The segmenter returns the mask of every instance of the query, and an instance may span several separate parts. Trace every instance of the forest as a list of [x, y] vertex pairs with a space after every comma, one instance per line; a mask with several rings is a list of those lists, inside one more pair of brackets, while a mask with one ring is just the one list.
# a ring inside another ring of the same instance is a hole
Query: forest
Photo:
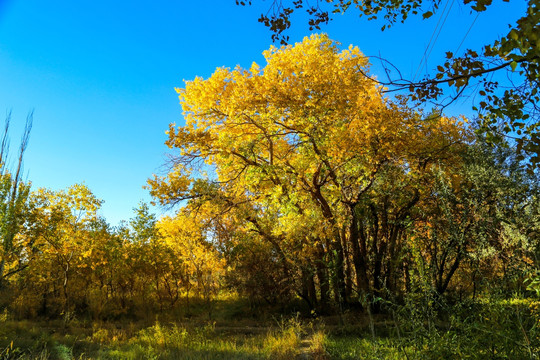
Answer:
[[[209, 78], [196, 77], [177, 88], [184, 124], [170, 124], [167, 134], [168, 158], [163, 174], [150, 175], [146, 187], [157, 205], [169, 210], [166, 216], [158, 216], [142, 201], [130, 219], [112, 227], [100, 214], [101, 201], [86, 184], [75, 184], [61, 191], [35, 187], [23, 177], [21, 169], [32, 126], [32, 114], [28, 119], [15, 161], [8, 157], [11, 115], [6, 116], [0, 153], [0, 359], [477, 359], [539, 359], [540, 350], [540, 186], [533, 131], [513, 134], [517, 120], [510, 117], [511, 130], [485, 116], [474, 119], [446, 116], [441, 109], [413, 106], [409, 96], [388, 96], [387, 87], [370, 70], [370, 60], [355, 46], [344, 47], [324, 34], [314, 34], [293, 45], [272, 46], [263, 53], [266, 64], [216, 69]], [[427, 83], [412, 86], [413, 101], [426, 101]], [[538, 68], [538, 54], [527, 65]]]

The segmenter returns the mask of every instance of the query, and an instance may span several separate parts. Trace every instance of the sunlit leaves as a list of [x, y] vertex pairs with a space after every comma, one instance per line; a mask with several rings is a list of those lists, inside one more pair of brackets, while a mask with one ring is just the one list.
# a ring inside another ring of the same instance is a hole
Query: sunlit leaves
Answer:
[[[540, 122], [538, 108], [539, 98], [535, 91], [538, 87], [540, 51], [539, 43], [540, 5], [539, 0], [529, 0], [526, 8], [526, 12], [517, 22], [508, 24], [510, 29], [506, 35], [485, 44], [481, 50], [467, 50], [463, 55], [446, 52], [446, 61], [436, 67], [436, 71], [428, 75], [420, 81], [413, 79], [392, 79], [382, 82], [391, 92], [409, 90], [411, 99], [421, 106], [428, 102], [444, 108], [457, 99], [477, 95], [473, 108], [484, 123], [480, 130], [484, 132], [489, 131], [488, 139], [506, 138], [515, 139], [521, 158], [529, 161], [529, 172], [533, 171], [540, 163], [538, 135]], [[259, 19], [271, 30], [273, 41], [280, 40], [282, 44], [288, 42], [287, 30], [291, 27], [294, 11], [303, 8], [307, 12], [310, 29], [315, 28], [332, 20], [330, 13], [353, 12], [370, 20], [377, 19], [384, 19], [382, 31], [398, 22], [403, 22], [411, 15], [422, 15], [423, 20], [430, 18], [440, 10], [441, 0], [415, 0], [407, 1], [385, 0], [363, 1], [330, 1], [318, 2], [314, 7], [304, 0], [292, 1], [272, 1], [267, 12]], [[462, 0], [463, 4], [468, 5], [472, 11], [481, 13], [491, 6], [495, 6], [491, 0]], [[502, 85], [492, 78], [497, 74], [498, 79], [508, 78]], [[527, 128], [522, 128], [518, 124], [526, 119], [528, 124]]]
[[[242, 243], [263, 244], [274, 252], [267, 262], [282, 271], [283, 289], [293, 288], [299, 272], [312, 271], [315, 263], [325, 263], [335, 275], [335, 295], [340, 291], [343, 262], [343, 248], [352, 237], [347, 232], [356, 213], [352, 210], [359, 204], [387, 197], [386, 208], [410, 210], [428, 186], [430, 166], [438, 161], [453, 161], [455, 150], [469, 140], [469, 135], [462, 121], [434, 113], [426, 117], [407, 108], [401, 103], [392, 103], [381, 95], [381, 89], [368, 73], [368, 62], [358, 48], [351, 46], [344, 50], [325, 35], [314, 35], [293, 46], [273, 47], [263, 53], [268, 64], [262, 67], [254, 63], [250, 69], [237, 68], [218, 68], [210, 78], [187, 81], [184, 88], [177, 89], [186, 122], [184, 126], [171, 125], [167, 144], [178, 151], [171, 157], [170, 170], [164, 177], [148, 180], [152, 193], [162, 204], [176, 204], [187, 199], [185, 210], [197, 213], [200, 219], [212, 219], [217, 224], [229, 223], [233, 235], [225, 236], [227, 249], [242, 249]], [[322, 282], [326, 281], [323, 271], [319, 269]], [[373, 243], [383, 240], [376, 238]]]
[[185, 212], [179, 212], [175, 218], [165, 217], [158, 222], [157, 228], [161, 235], [163, 243], [171, 251], [174, 256], [174, 263], [181, 267], [181, 275], [185, 282], [190, 283], [183, 285], [189, 287], [193, 286], [200, 296], [208, 299], [217, 292], [219, 286], [219, 282], [224, 273], [225, 263], [218, 253], [215, 247], [208, 241], [204, 235], [203, 222], [191, 215]]

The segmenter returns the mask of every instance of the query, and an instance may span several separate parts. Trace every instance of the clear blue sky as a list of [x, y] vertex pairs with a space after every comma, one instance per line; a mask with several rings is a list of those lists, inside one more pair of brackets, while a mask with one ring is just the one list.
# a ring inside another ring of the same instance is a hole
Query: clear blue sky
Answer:
[[[165, 131], [171, 122], [182, 124], [181, 110], [174, 89], [197, 75], [207, 77], [219, 66], [249, 66], [253, 61], [264, 64], [261, 53], [271, 45], [270, 32], [256, 20], [272, 2], [259, 0], [251, 7], [237, 7], [234, 0], [186, 1], [182, 0], [125, 1], [83, 0], [71, 1], [43, 0], [0, 0], [0, 115], [12, 109], [12, 145], [17, 145], [27, 111], [34, 109], [34, 126], [25, 160], [25, 169], [34, 188], [45, 187], [59, 190], [76, 183], [86, 183], [98, 198], [106, 200], [101, 213], [113, 225], [132, 216], [132, 210], [141, 200], [150, 201], [149, 195], [141, 188], [153, 173], [159, 173], [167, 152]], [[367, 55], [381, 55], [400, 67], [405, 77], [414, 74], [430, 39], [439, 20], [439, 13], [425, 21], [414, 20], [380, 33], [381, 23], [357, 19], [352, 12], [345, 15], [334, 15], [335, 21], [321, 30], [345, 46], [355, 44]], [[461, 48], [476, 48], [507, 32], [507, 24], [512, 23], [525, 11], [525, 0], [512, 0], [508, 3], [495, 0], [495, 6], [479, 16]], [[455, 51], [475, 18], [459, 0], [448, 0], [452, 8], [424, 69], [432, 70], [448, 50]], [[301, 16], [297, 16], [290, 35], [291, 42], [301, 41], [310, 31]], [[375, 62], [372, 72], [377, 75], [382, 69]], [[453, 110], [467, 112], [470, 104]]]

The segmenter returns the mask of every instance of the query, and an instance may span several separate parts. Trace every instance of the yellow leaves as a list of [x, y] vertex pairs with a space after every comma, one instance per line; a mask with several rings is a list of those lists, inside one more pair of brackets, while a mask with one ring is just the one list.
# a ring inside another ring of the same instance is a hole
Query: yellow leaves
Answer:
[[192, 180], [190, 177], [191, 171], [181, 164], [177, 164], [165, 177], [160, 177], [154, 174], [153, 178], [147, 180], [148, 188], [151, 195], [163, 205], [171, 201], [178, 199], [182, 199], [188, 196]]
[[36, 271], [74, 271], [78, 269], [93, 268], [104, 264], [104, 250], [102, 242], [107, 238], [92, 236], [93, 226], [99, 222], [97, 212], [103, 202], [94, 196], [87, 186], [82, 184], [76, 184], [64, 190], [54, 191], [47, 189], [39, 189], [31, 195], [34, 203], [34, 221], [31, 235], [32, 241], [32, 248], [39, 248], [39, 255], [32, 265]]
[[58, 217], [68, 219], [72, 223], [77, 221], [86, 222], [97, 219], [97, 213], [103, 201], [95, 197], [88, 187], [83, 184], [74, 184], [66, 190], [53, 191], [49, 189], [40, 189], [32, 195], [34, 200], [39, 204], [38, 206], [43, 216]]
[[263, 77], [267, 88], [272, 89], [272, 101], [282, 108], [288, 108], [292, 105], [301, 106], [324, 106], [327, 100], [333, 100], [337, 94], [346, 95], [348, 91], [358, 90], [358, 88], [365, 79], [363, 75], [359, 76], [358, 69], [366, 70], [367, 62], [366, 58], [362, 56], [358, 49], [346, 50], [339, 53], [336, 44], [325, 35], [312, 35], [301, 43], [297, 43], [294, 47], [289, 46], [278, 49], [274, 48], [264, 54], [268, 63], [264, 70]]
[[[218, 124], [224, 124], [227, 131], [231, 130], [226, 123], [246, 122], [243, 116], [249, 116], [279, 113], [278, 117], [289, 111], [293, 115], [299, 111], [306, 112], [318, 111], [317, 107], [333, 107], [332, 111], [338, 111], [340, 105], [336, 103], [336, 97], [354, 99], [359, 90], [365, 87], [366, 77], [357, 71], [367, 66], [367, 59], [354, 47], [339, 53], [335, 44], [325, 35], [313, 35], [294, 47], [272, 48], [264, 53], [268, 63], [264, 70], [254, 63], [248, 71], [238, 67], [232, 71], [220, 67], [207, 81], [200, 78], [186, 82], [184, 89], [178, 89], [187, 127], [192, 130], [199, 128], [207, 130], [218, 130]], [[254, 112], [246, 115], [246, 109], [250, 109]], [[295, 120], [300, 120], [303, 116], [295, 116]]]
[[[74, 209], [79, 210], [83, 210], [89, 213], [95, 213], [100, 207], [103, 201], [100, 200], [95, 197], [87, 186], [83, 184], [76, 184], [68, 188], [67, 193], [67, 201]], [[61, 197], [64, 194], [60, 194]]]
[[259, 65], [257, 63], [253, 62], [251, 67], [250, 70], [250, 71], [253, 76], [257, 76], [261, 74], [261, 70]]
[[172, 251], [177, 262], [181, 264], [185, 275], [196, 280], [198, 287], [201, 291], [207, 291], [211, 288], [215, 287], [226, 266], [225, 261], [221, 258], [216, 250], [205, 238], [203, 233], [202, 222], [194, 217], [193, 215], [184, 210], [178, 212], [175, 218], [165, 217], [160, 220], [157, 225], [163, 244]]
[[[403, 193], [405, 198], [422, 191], [421, 187], [426, 186], [429, 169], [425, 162], [449, 158], [456, 144], [464, 140], [464, 125], [448, 118], [433, 115], [424, 120], [421, 115], [399, 103], [393, 103], [381, 96], [381, 89], [368, 74], [368, 60], [355, 45], [343, 50], [325, 35], [313, 35], [294, 46], [272, 47], [263, 53], [267, 63], [263, 68], [254, 62], [249, 69], [218, 68], [210, 78], [187, 81], [184, 89], [177, 89], [186, 121], [186, 126], [171, 125], [167, 145], [180, 151], [170, 174], [149, 180], [151, 192], [162, 204], [174, 203], [195, 193], [194, 181], [202, 169], [216, 171], [207, 178], [216, 180], [212, 193], [199, 188], [198, 197], [186, 206], [202, 212], [202, 219], [219, 218], [233, 234], [222, 236], [233, 245], [246, 239], [258, 241], [295, 257], [315, 251], [316, 241], [323, 241], [350, 224], [349, 206], [370, 197], [388, 194], [396, 198]], [[174, 219], [163, 219], [159, 226], [164, 240], [180, 257], [195, 264], [201, 259], [212, 254], [209, 262], [218, 262], [214, 247], [207, 241], [220, 236], [220, 232], [209, 232], [187, 212], [183, 212]]]

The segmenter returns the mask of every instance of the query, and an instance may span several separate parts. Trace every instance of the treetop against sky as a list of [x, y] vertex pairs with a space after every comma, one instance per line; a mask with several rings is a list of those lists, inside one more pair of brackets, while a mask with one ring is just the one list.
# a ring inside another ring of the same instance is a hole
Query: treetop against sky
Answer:
[[[161, 172], [167, 150], [165, 133], [170, 123], [182, 124], [183, 120], [175, 89], [184, 87], [183, 80], [191, 80], [198, 76], [207, 78], [220, 66], [233, 68], [238, 64], [248, 69], [253, 61], [265, 66], [262, 52], [272, 44], [270, 31], [256, 20], [268, 9], [268, 2], [258, 2], [249, 7], [237, 6], [234, 1], [216, 1], [204, 3], [177, 1], [63, 1], [9, 0], [0, 2], [0, 108], [12, 112], [12, 143], [17, 144], [28, 111], [34, 110], [34, 126], [24, 168], [34, 187], [65, 188], [75, 183], [85, 182], [99, 199], [104, 199], [103, 214], [112, 224], [131, 217], [132, 209], [141, 199], [149, 200], [149, 194], [141, 188], [152, 174]], [[496, 2], [478, 16], [459, 1], [448, 0], [447, 10], [422, 21], [420, 16], [381, 32], [382, 22], [359, 19], [353, 14], [333, 15], [337, 20], [321, 29], [345, 48], [352, 43], [371, 59], [371, 73], [380, 78], [385, 77], [385, 69], [376, 57], [389, 60], [406, 76], [419, 78], [442, 62], [446, 51], [460, 52], [481, 47], [508, 32], [508, 24], [513, 24], [525, 11], [526, 1]], [[292, 44], [316, 31], [310, 31], [301, 12], [287, 34]], [[461, 101], [446, 109], [452, 116], [461, 113], [471, 116], [470, 103]]]

